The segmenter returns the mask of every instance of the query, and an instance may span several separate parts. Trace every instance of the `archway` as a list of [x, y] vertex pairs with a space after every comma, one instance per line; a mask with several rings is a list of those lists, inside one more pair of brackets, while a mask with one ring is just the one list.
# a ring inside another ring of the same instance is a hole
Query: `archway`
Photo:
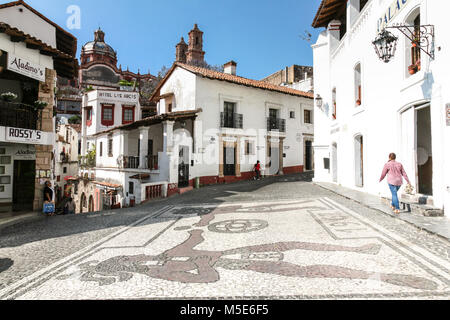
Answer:
[[94, 206], [94, 200], [92, 194], [89, 199], [89, 205], [88, 212], [93, 212], [95, 211]]
[[84, 208], [88, 207], [87, 206], [87, 202], [86, 204], [87, 201], [85, 193], [82, 193], [80, 203], [80, 213], [84, 213]]

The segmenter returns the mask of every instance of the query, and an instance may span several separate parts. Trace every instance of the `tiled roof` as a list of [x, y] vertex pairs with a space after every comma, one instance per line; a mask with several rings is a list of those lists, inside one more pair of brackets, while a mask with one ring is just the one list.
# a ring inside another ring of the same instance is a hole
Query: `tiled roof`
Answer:
[[62, 58], [74, 61], [74, 57], [71, 56], [57, 49], [30, 35], [22, 31], [3, 22], [0, 22], [0, 32], [12, 36], [21, 37], [25, 43], [32, 45], [37, 46], [44, 51], [50, 52], [61, 58]]
[[254, 80], [221, 72], [177, 62], [176, 62], [168, 72], [164, 79], [160, 82], [158, 86], [155, 90], [153, 96], [151, 97], [152, 101], [158, 101], [160, 98], [160, 90], [175, 69], [178, 67], [182, 68], [199, 76], [214, 80], [225, 81], [236, 84], [241, 85], [282, 93], [312, 99], [314, 99], [314, 94], [293, 89], [281, 86], [274, 85], [264, 81]]
[[204, 110], [200, 109], [197, 109], [195, 110], [187, 111], [183, 111], [168, 113], [157, 115], [150, 117], [128, 124], [119, 126], [100, 132], [96, 133], [92, 135], [93, 137], [106, 134], [118, 130], [133, 130], [142, 127], [149, 126], [161, 123], [165, 121], [173, 121], [181, 119], [188, 119], [196, 116]]
[[177, 66], [201, 76], [204, 77], [215, 80], [220, 80], [242, 85], [253, 87], [266, 90], [274, 91], [282, 93], [314, 99], [314, 95], [311, 93], [301, 91], [285, 87], [274, 85], [263, 81], [255, 80], [250, 79], [238, 76], [203, 68], [181, 63], [176, 63]]
[[323, 27], [327, 27], [328, 23], [335, 18], [338, 13], [342, 10], [346, 10], [344, 8], [348, 0], [322, 0], [313, 22], [312, 26], [315, 28]]

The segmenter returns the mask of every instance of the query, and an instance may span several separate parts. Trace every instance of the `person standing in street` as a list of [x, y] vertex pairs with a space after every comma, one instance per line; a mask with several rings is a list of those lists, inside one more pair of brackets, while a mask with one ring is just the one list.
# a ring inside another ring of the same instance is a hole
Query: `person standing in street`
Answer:
[[410, 181], [406, 173], [402, 164], [396, 161], [396, 154], [392, 152], [389, 156], [389, 161], [384, 167], [380, 181], [381, 182], [387, 177], [388, 184], [392, 194], [392, 202], [391, 207], [395, 214], [399, 215], [400, 211], [400, 207], [398, 195], [399, 190], [403, 184], [403, 177], [407, 181], [408, 185], [411, 185]]
[[261, 166], [260, 161], [257, 161], [257, 163], [254, 168], [255, 174], [255, 180], [261, 180]]
[[47, 181], [45, 184], [44, 193], [44, 213], [48, 214], [49, 216], [53, 216], [55, 213], [54, 193], [51, 182]]

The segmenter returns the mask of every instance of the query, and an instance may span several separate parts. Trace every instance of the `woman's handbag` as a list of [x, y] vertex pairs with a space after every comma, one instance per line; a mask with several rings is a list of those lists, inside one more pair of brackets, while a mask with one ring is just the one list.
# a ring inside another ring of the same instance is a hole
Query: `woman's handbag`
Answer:
[[55, 211], [55, 207], [53, 203], [44, 203], [43, 212], [45, 214], [53, 214]]

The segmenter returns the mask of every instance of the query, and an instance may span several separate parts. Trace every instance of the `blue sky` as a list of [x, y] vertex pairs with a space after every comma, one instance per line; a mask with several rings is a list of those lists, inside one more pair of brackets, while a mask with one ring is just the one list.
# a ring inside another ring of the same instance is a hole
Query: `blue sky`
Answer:
[[186, 39], [195, 22], [204, 33], [204, 49], [206, 53], [205, 59], [209, 64], [220, 65], [232, 60], [238, 63], [238, 75], [254, 79], [261, 79], [291, 64], [312, 65], [312, 52], [310, 44], [300, 37], [306, 29], [313, 34], [313, 42], [317, 37], [318, 31], [310, 27], [321, 0], [153, 0], [118, 1], [112, 0], [25, 0], [28, 4], [67, 30], [67, 21], [69, 15], [65, 12], [70, 5], [78, 5], [81, 10], [81, 28], [68, 31], [78, 38], [78, 51], [87, 42], [93, 39], [93, 32], [100, 26], [106, 33], [106, 40], [118, 53], [119, 63], [124, 68], [128, 67], [136, 73], [139, 67], [142, 73], [148, 70], [155, 75], [163, 65], [170, 67], [175, 59], [175, 46], [182, 36]]

